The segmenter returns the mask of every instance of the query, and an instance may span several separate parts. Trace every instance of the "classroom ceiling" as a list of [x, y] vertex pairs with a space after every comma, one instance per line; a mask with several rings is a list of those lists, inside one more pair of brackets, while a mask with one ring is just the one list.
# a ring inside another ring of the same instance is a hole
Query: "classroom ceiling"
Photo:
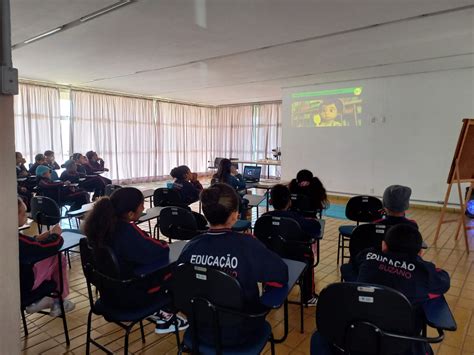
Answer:
[[[13, 60], [21, 78], [92, 88], [153, 96], [181, 101], [218, 105], [260, 101], [281, 100], [284, 87], [458, 68], [474, 67], [474, 0], [185, 0], [138, 0], [92, 20], [78, 24], [80, 18], [114, 4], [119, 0], [11, 0], [12, 14], [12, 44], [19, 44], [13, 51]], [[68, 23], [76, 25], [27, 45], [23, 41]]]

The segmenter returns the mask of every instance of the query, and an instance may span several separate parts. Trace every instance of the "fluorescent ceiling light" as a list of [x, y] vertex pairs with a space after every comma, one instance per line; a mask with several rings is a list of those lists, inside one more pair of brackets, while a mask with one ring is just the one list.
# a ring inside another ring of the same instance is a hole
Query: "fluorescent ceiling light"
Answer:
[[126, 0], [121, 2], [120, 2], [91, 14], [83, 17], [81, 18], [80, 19], [81, 22], [85, 22], [102, 15], [121, 7], [130, 3], [131, 3], [131, 0]]
[[62, 30], [63, 26], [56, 28], [47, 32], [41, 34], [37, 36], [36, 36], [24, 41], [25, 44], [27, 44], [43, 38], [51, 35], [57, 32]]

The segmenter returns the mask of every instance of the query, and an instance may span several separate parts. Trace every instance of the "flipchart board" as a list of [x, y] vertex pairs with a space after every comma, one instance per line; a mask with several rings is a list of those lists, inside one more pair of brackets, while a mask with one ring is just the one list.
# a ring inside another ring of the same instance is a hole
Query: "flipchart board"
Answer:
[[[452, 163], [448, 177], [447, 183], [450, 184], [458, 181], [463, 182], [472, 182], [474, 179], [474, 119], [463, 119], [463, 124], [456, 148]], [[459, 176], [455, 176], [456, 162], [458, 165]]]

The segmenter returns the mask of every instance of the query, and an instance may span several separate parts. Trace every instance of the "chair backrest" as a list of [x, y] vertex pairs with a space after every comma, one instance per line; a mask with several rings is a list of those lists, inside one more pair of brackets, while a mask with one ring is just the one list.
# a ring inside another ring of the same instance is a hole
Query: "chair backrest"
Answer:
[[31, 213], [32, 219], [40, 225], [45, 225], [50, 226], [59, 223], [61, 217], [61, 213], [58, 204], [52, 199], [48, 197], [44, 196], [36, 196], [31, 199]]
[[122, 188], [122, 186], [113, 184], [107, 184], [105, 187], [105, 196], [109, 196], [116, 190]]
[[242, 327], [243, 323], [243, 317], [225, 312], [226, 309], [231, 311], [242, 312], [244, 309], [244, 299], [242, 290], [240, 284], [236, 279], [222, 271], [216, 269], [188, 264], [180, 264], [173, 273], [170, 288], [176, 308], [184, 313], [187, 317], [191, 326], [191, 330], [193, 334], [215, 334], [211, 339], [205, 339], [210, 343], [214, 342], [215, 344], [220, 341], [221, 332], [222, 328], [233, 329]]
[[174, 206], [162, 208], [160, 213], [159, 222], [160, 232], [165, 236], [169, 238], [183, 240], [189, 240], [199, 233], [197, 222], [192, 212], [187, 209]]
[[316, 218], [319, 214], [320, 219], [323, 210], [315, 208], [311, 198], [309, 196], [301, 194], [291, 194], [290, 199], [291, 197], [291, 210], [295, 211], [303, 215], [308, 217], [312, 217]]
[[182, 199], [181, 195], [177, 190], [165, 188], [159, 188], [154, 191], [153, 202], [155, 207], [159, 206], [163, 207], [170, 206], [181, 206], [181, 207], [185, 205]]
[[297, 246], [302, 240], [303, 232], [298, 222], [290, 218], [271, 216], [267, 215], [259, 218], [256, 222], [254, 228], [254, 235], [271, 250], [283, 257], [291, 259], [295, 257], [295, 252], [291, 246]]
[[411, 304], [405, 296], [396, 290], [387, 287], [356, 283], [336, 283], [328, 286], [320, 292], [316, 314], [316, 322], [318, 331], [331, 343], [349, 353], [378, 354], [401, 354], [408, 350], [413, 343], [410, 341], [389, 337], [385, 332], [409, 336], [416, 336], [414, 313]]
[[149, 289], [156, 288], [161, 280], [165, 280], [170, 271], [168, 266], [155, 272], [131, 279], [124, 280], [117, 276], [118, 266], [117, 259], [111, 248], [106, 247], [96, 250], [89, 244], [86, 238], [82, 238], [80, 242], [81, 261], [88, 288], [89, 297], [91, 308], [94, 308], [94, 295], [92, 292], [91, 284], [95, 286], [99, 292], [101, 301], [110, 306], [119, 308], [130, 309], [140, 307], [143, 301], [148, 295]]
[[347, 218], [353, 221], [360, 222], [372, 222], [381, 218], [382, 218], [382, 211], [383, 207], [382, 203], [378, 198], [370, 196], [353, 196], [348, 202], [346, 206], [345, 213]]
[[374, 248], [381, 251], [381, 245], [388, 227], [384, 225], [378, 224], [363, 224], [356, 227], [353, 232], [350, 239], [349, 245], [349, 249], [351, 258], [356, 257], [358, 253], [365, 249], [370, 248]]

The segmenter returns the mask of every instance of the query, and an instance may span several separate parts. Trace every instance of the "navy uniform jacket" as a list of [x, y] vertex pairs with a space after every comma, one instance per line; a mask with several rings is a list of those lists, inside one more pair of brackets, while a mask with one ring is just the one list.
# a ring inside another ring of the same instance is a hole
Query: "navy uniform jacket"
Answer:
[[242, 288], [246, 303], [250, 309], [259, 304], [259, 293], [257, 283], [262, 282], [274, 287], [280, 287], [288, 282], [288, 270], [287, 266], [279, 256], [268, 249], [259, 241], [252, 236], [247, 234], [238, 233], [227, 229], [222, 229], [218, 230], [210, 230], [206, 233], [195, 237], [186, 245], [178, 259], [178, 263], [187, 263], [220, 269], [236, 278], [239, 282]]
[[308, 240], [312, 238], [316, 238], [320, 236], [321, 232], [321, 225], [317, 220], [313, 219], [308, 219], [303, 217], [298, 213], [294, 211], [284, 210], [272, 210], [274, 211], [267, 212], [262, 216], [270, 215], [270, 216], [290, 218], [295, 220], [299, 224], [301, 228], [308, 236]]
[[141, 273], [139, 270], [144, 267], [148, 267], [154, 265], [162, 265], [164, 261], [168, 260], [169, 254], [169, 248], [166, 242], [151, 238], [148, 234], [139, 228], [136, 224], [123, 221], [118, 221], [110, 239], [109, 245], [114, 251], [119, 263], [122, 278], [132, 277]]
[[203, 188], [199, 181], [194, 181], [190, 182], [186, 180], [179, 180], [177, 178], [173, 184], [173, 189], [174, 189], [180, 192], [183, 202], [189, 205], [190, 204], [195, 202], [199, 200], [199, 195]]
[[388, 215], [383, 218], [375, 221], [371, 223], [378, 224], [389, 226], [393, 226], [399, 224], [408, 224], [418, 229], [418, 225], [417, 224], [414, 220], [404, 217], [390, 216]]
[[33, 261], [38, 261], [46, 258], [55, 255], [62, 246], [64, 241], [62, 237], [56, 234], [52, 234], [46, 238], [40, 241], [32, 237], [19, 233], [19, 247], [20, 269], [20, 285], [22, 294], [29, 292], [32, 288], [34, 283]]
[[358, 272], [357, 282], [361, 282], [377, 284], [387, 286], [397, 290], [404, 294], [411, 303], [416, 304], [441, 295], [447, 292], [450, 286], [450, 278], [448, 273], [442, 269], [436, 268], [433, 263], [425, 261], [419, 256], [409, 256], [405, 254], [389, 252], [385, 253], [371, 249], [367, 249], [358, 254], [355, 261], [355, 267]]

